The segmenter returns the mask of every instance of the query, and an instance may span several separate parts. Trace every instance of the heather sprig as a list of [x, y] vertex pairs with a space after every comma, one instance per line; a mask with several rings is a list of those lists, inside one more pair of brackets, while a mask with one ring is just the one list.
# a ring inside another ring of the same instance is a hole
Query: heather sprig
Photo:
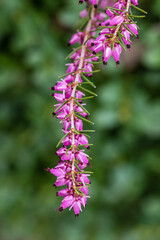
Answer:
[[[59, 80], [55, 86], [51, 88], [55, 92], [52, 94], [58, 102], [55, 106], [53, 116], [60, 119], [60, 123], [64, 126], [62, 130], [64, 134], [56, 146], [62, 145], [56, 152], [60, 159], [56, 167], [48, 170], [58, 178], [54, 184], [55, 187], [66, 186], [57, 192], [57, 196], [64, 197], [59, 208], [58, 208], [60, 212], [69, 206], [69, 211], [72, 207], [77, 217], [84, 206], [86, 206], [87, 198], [89, 198], [88, 192], [88, 188], [90, 185], [89, 177], [91, 172], [86, 171], [85, 169], [88, 165], [90, 166], [89, 160], [92, 159], [85, 152], [86, 149], [90, 150], [91, 143], [87, 142], [89, 137], [86, 133], [95, 131], [93, 130], [83, 130], [83, 122], [94, 124], [89, 118], [90, 114], [86, 108], [86, 104], [82, 100], [90, 99], [98, 95], [86, 87], [89, 85], [94, 88], [96, 87], [90, 78], [94, 73], [100, 70], [93, 70], [93, 68], [95, 63], [101, 63], [101, 52], [103, 52], [103, 56], [102, 61], [105, 66], [112, 55], [116, 63], [118, 65], [122, 49], [131, 48], [131, 42], [130, 37], [133, 35], [138, 38], [138, 29], [132, 14], [131, 7], [133, 7], [137, 10], [141, 10], [137, 6], [139, 1], [135, 0], [118, 0], [115, 4], [111, 6], [111, 1], [105, 0], [100, 1], [96, 0], [87, 0], [86, 3], [86, 7], [80, 14], [80, 18], [88, 19], [82, 29], [73, 34], [68, 44], [70, 46], [79, 43], [78, 47], [73, 49], [66, 59], [70, 59], [73, 61], [67, 64], [67, 70], [65, 74], [59, 77]], [[106, 9], [105, 9], [107, 2], [110, 6]], [[79, 3], [83, 3], [85, 1], [79, 1]], [[105, 12], [101, 10], [104, 8]]]

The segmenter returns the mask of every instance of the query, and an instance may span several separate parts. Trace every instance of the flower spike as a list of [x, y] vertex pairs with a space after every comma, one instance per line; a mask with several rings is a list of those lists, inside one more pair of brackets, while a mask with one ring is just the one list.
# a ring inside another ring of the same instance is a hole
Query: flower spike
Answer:
[[[87, 79], [100, 70], [93, 70], [93, 68], [95, 63], [101, 63], [99, 57], [102, 55], [103, 64], [106, 65], [112, 55], [116, 64], [120, 64], [120, 57], [122, 50], [131, 47], [131, 36], [135, 36], [138, 37], [138, 29], [131, 13], [131, 6], [144, 13], [146, 12], [137, 7], [138, 3], [138, 0], [119, 0], [113, 5], [110, 0], [80, 0], [79, 5], [86, 1], [86, 8], [80, 14], [80, 18], [87, 18], [88, 21], [83, 30], [75, 32], [67, 45], [71, 46], [78, 43], [80, 46], [73, 49], [71, 53], [65, 58], [73, 61], [67, 64], [67, 70], [65, 74], [59, 77], [57, 84], [50, 89], [56, 91], [52, 94], [58, 103], [55, 105], [55, 109], [52, 115], [59, 119], [62, 124], [63, 128], [62, 130], [64, 134], [60, 141], [58, 142], [57, 147], [61, 146], [56, 153], [60, 158], [60, 160], [55, 168], [47, 169], [50, 173], [57, 177], [56, 181], [54, 184], [55, 187], [63, 186], [63, 188], [57, 192], [57, 196], [63, 197], [62, 203], [58, 209], [61, 213], [66, 208], [73, 209], [76, 218], [82, 210], [82, 206], [85, 207], [88, 197], [89, 199], [88, 188], [90, 185], [89, 177], [91, 172], [85, 171], [85, 167], [90, 166], [89, 160], [92, 159], [85, 152], [86, 149], [90, 149], [91, 144], [88, 141], [88, 132], [94, 132], [94, 130], [83, 130], [83, 122], [94, 124], [88, 117], [90, 114], [82, 100], [93, 98], [97, 94], [81, 85], [85, 84], [85, 86], [90, 85], [95, 88], [95, 84], [89, 79]], [[101, 9], [105, 9], [105, 12], [99, 11]], [[108, 8], [106, 8], [107, 3], [109, 3]]]

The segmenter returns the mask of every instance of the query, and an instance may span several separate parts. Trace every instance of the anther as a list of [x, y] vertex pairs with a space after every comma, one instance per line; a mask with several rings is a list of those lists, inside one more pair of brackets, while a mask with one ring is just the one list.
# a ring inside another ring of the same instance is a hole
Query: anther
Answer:
[[61, 212], [63, 211], [63, 207], [59, 207], [61, 208], [57, 209]]

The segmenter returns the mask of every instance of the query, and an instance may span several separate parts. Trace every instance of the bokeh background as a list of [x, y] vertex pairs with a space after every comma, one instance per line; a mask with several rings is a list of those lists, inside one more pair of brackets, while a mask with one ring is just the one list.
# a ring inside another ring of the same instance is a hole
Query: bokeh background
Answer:
[[96, 92], [99, 96], [93, 100], [87, 100], [87, 105], [92, 114], [92, 119], [95, 123], [96, 134], [92, 134], [91, 142], [95, 144], [89, 153], [93, 157], [92, 168], [95, 174], [91, 176], [92, 187], [90, 191], [91, 198], [88, 202], [87, 206], [78, 219], [74, 219], [74, 214], [67, 210], [60, 214], [54, 210], [59, 206], [61, 198], [56, 197], [56, 191], [52, 186], [56, 178], [43, 170], [44, 168], [56, 166], [57, 158], [55, 154], [56, 144], [62, 135], [61, 127], [57, 119], [52, 118], [54, 100], [50, 95], [49, 87], [55, 84], [58, 76], [65, 73], [65, 57], [72, 49], [67, 47], [67, 43], [77, 26], [79, 19], [79, 11], [85, 7], [77, 5], [78, 0], [0, 0], [0, 90], [1, 94], [0, 121], [1, 130], [0, 137], [1, 154], [0, 159], [0, 240], [7, 240], [144, 240], [160, 240], [160, 100], [159, 96], [160, 90], [160, 0], [148, 0], [140, 1], [140, 6], [149, 12], [147, 18], [139, 20], [140, 34], [140, 41], [134, 40], [131, 51], [124, 52], [121, 58], [121, 64], [117, 70], [113, 60], [99, 73], [95, 75], [93, 79], [97, 86]]

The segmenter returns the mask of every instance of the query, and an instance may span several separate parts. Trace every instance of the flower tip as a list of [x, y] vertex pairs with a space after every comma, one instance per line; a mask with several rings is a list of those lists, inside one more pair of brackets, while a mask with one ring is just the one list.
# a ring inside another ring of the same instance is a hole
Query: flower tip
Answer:
[[58, 209], [61, 213], [63, 211], [63, 207], [59, 207]]
[[79, 215], [80, 214], [75, 214], [75, 218], [77, 218]]

